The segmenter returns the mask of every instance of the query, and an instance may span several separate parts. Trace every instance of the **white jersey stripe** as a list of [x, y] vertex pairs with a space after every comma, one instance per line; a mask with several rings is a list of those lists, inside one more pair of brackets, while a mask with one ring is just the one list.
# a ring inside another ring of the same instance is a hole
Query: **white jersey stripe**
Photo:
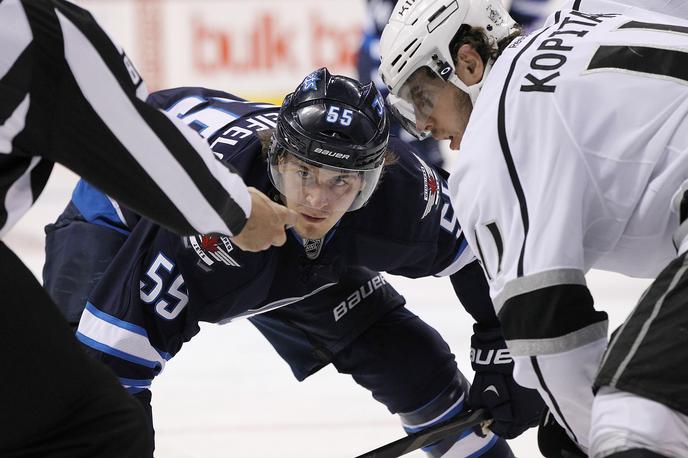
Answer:
[[108, 347], [136, 359], [159, 364], [160, 368], [164, 368], [166, 360], [151, 344], [147, 336], [140, 333], [130, 327], [119, 325], [117, 319], [101, 312], [88, 303], [79, 322], [78, 333], [103, 347]]
[[[169, 199], [177, 204], [178, 208], [193, 227], [200, 232], [232, 234], [227, 226], [174, 157], [138, 112], [89, 40], [80, 32], [72, 22], [59, 12], [57, 13], [63, 32], [65, 47], [65, 57], [76, 80], [83, 94], [100, 118], [105, 122], [116, 137], [147, 172]], [[233, 198], [241, 197], [237, 202], [245, 210], [250, 207], [248, 192], [241, 196], [242, 180], [225, 169], [223, 176], [220, 180]], [[202, 138], [172, 117], [167, 116], [179, 125], [179, 129], [196, 150], [200, 151], [207, 148]], [[212, 155], [207, 155], [206, 162], [210, 170], [217, 171], [222, 166], [214, 160]]]
[[151, 385], [152, 385], [151, 380], [133, 381], [135, 383], [127, 383], [130, 379], [119, 378], [119, 380], [125, 390], [127, 390], [131, 394], [135, 394], [146, 389], [150, 389]]
[[512, 356], [527, 356], [557, 354], [564, 353], [594, 342], [607, 339], [608, 324], [607, 320], [591, 324], [583, 328], [558, 337], [526, 340], [527, 339], [508, 340], [507, 345]]
[[124, 216], [124, 215], [118, 202], [108, 196], [106, 196], [108, 200], [111, 204], [117, 216], [124, 225], [126, 227], [130, 228], [128, 223]]
[[472, 262], [477, 259], [471, 250], [467, 246], [466, 242], [464, 240], [459, 247], [461, 247], [459, 253], [449, 266], [448, 266], [443, 270], [433, 275], [439, 277], [448, 276], [452, 275], [462, 269], [466, 266]]
[[9, 187], [5, 197], [4, 207], [7, 213], [7, 219], [4, 225], [0, 230], [0, 240], [26, 212], [32, 205], [34, 200], [31, 183], [31, 172], [41, 161], [41, 157], [33, 157], [26, 171]]
[[24, 129], [26, 118], [30, 104], [30, 97], [28, 93], [25, 97], [6, 121], [0, 127], [0, 154], [8, 154], [13, 151], [12, 142], [15, 136]]
[[32, 41], [33, 37], [26, 15], [19, 1], [17, 0], [5, 0], [0, 3], [0, 23], [2, 27], [0, 31], [0, 78], [4, 77], [13, 66], [20, 55]]

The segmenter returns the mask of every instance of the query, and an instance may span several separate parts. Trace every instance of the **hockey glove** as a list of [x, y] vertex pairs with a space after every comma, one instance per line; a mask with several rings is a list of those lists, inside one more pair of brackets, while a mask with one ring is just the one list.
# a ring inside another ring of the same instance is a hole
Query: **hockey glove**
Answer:
[[548, 408], [545, 408], [540, 420], [538, 432], [538, 446], [541, 453], [545, 458], [584, 458], [588, 456], [580, 450], [573, 440], [569, 438], [564, 429], [559, 425], [554, 417], [550, 412]]
[[476, 323], [471, 341], [471, 361], [475, 376], [470, 390], [468, 403], [472, 409], [486, 408], [492, 416], [494, 421], [490, 429], [496, 434], [506, 439], [515, 438], [529, 428], [537, 425], [541, 413], [544, 408], [544, 403], [536, 390], [528, 389], [520, 386], [513, 379], [513, 362], [499, 328], [482, 328]]

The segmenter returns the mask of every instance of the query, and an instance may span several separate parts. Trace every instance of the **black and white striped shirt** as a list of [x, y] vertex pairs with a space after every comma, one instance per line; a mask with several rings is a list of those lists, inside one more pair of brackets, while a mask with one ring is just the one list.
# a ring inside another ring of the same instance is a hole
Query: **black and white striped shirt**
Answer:
[[241, 178], [216, 160], [204, 140], [178, 120], [146, 104], [147, 91], [144, 83], [122, 49], [115, 45], [87, 11], [62, 0], [0, 0], [0, 238], [4, 235], [31, 206], [43, 189], [55, 162], [63, 164], [114, 198], [176, 232], [236, 234], [242, 229], [250, 212], [250, 197]]

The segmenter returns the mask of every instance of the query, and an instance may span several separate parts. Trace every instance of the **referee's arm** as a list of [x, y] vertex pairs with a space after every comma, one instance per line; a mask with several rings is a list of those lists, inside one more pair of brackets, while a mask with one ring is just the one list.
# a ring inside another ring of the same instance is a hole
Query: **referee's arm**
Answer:
[[240, 177], [216, 160], [205, 141], [179, 120], [146, 104], [147, 91], [143, 82], [124, 52], [114, 44], [86, 10], [58, 0], [0, 0], [0, 24], [5, 31], [1, 32], [0, 81], [12, 90], [0, 94], [3, 111], [9, 109], [10, 119], [18, 128], [11, 134], [11, 155], [36, 155], [63, 164], [114, 198], [138, 212], [179, 233], [220, 233], [234, 236], [243, 230], [250, 214], [252, 222], [240, 239], [247, 249], [262, 249], [282, 242], [285, 224], [292, 224], [293, 214], [262, 197], [257, 191], [249, 192]]
[[[242, 230], [251, 211], [251, 199], [242, 179], [217, 161], [204, 140], [180, 121], [146, 104], [147, 91], [144, 83], [122, 49], [114, 45], [88, 12], [64, 2], [27, 2], [23, 5], [32, 24], [32, 11], [39, 15], [42, 3], [52, 4], [61, 31], [66, 69], [62, 79], [68, 80], [57, 87], [61, 97], [56, 107], [59, 114], [54, 123], [60, 142], [50, 149], [59, 157], [54, 158], [90, 181], [108, 194], [142, 214], [180, 233], [219, 233], [234, 235]], [[34, 42], [40, 38], [40, 33], [35, 33]]]

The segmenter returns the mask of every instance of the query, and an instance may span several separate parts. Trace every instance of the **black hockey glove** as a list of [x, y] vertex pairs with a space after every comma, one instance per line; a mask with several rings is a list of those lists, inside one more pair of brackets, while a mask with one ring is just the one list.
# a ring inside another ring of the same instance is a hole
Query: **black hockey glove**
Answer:
[[471, 341], [471, 361], [475, 376], [470, 390], [468, 403], [471, 408], [487, 408], [494, 420], [490, 429], [499, 436], [506, 439], [515, 438], [529, 428], [537, 425], [544, 406], [542, 399], [536, 390], [528, 389], [520, 386], [513, 379], [513, 363], [499, 328], [482, 328], [476, 323], [473, 328], [474, 332]]
[[540, 420], [538, 432], [538, 446], [541, 453], [545, 458], [584, 458], [588, 456], [580, 450], [573, 440], [569, 438], [565, 431], [551, 414], [548, 408], [545, 408]]

